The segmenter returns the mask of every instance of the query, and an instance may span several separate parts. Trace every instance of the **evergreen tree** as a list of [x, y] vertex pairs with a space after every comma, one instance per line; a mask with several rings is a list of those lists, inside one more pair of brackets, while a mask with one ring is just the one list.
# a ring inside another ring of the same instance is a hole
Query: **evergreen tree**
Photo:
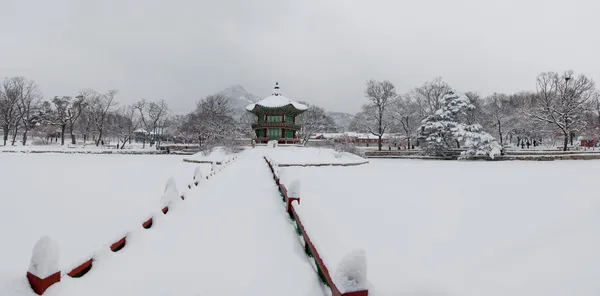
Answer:
[[467, 150], [462, 153], [462, 156], [466, 158], [478, 155], [488, 155], [492, 158], [500, 153], [500, 146], [490, 134], [484, 131], [480, 124], [468, 124], [464, 122], [460, 122], [460, 118], [466, 118], [467, 112], [471, 111], [475, 108], [470, 102], [469, 98], [463, 94], [450, 91], [442, 99], [442, 107], [432, 115], [428, 116], [424, 119], [420, 128], [422, 136], [426, 138], [427, 142], [424, 152], [429, 155], [445, 156], [454, 148], [460, 147], [460, 142], [464, 141]]

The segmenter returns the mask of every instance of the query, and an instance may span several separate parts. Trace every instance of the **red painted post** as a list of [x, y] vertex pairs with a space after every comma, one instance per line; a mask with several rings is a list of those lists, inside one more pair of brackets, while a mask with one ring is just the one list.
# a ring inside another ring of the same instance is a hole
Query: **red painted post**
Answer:
[[143, 228], [148, 229], [152, 227], [153, 219], [154, 218], [151, 218], [149, 219], [142, 224]]
[[126, 236], [123, 237], [123, 238], [116, 242], [111, 245], [110, 248], [112, 252], [116, 252], [120, 250], [125, 246], [126, 242]]
[[59, 271], [43, 279], [41, 279], [38, 277], [34, 275], [29, 272], [27, 272], [27, 278], [29, 282], [30, 285], [36, 294], [41, 295], [52, 285], [55, 283], [60, 282], [61, 276], [61, 272]]
[[291, 213], [291, 210], [293, 206], [292, 203], [293, 201], [297, 201], [298, 204], [300, 204], [300, 198], [296, 197], [289, 197], [291, 198], [287, 198], [287, 209], [288, 213]]
[[[307, 248], [309, 249], [313, 256], [317, 265], [321, 271], [332, 292], [332, 296], [368, 296], [368, 290], [355, 291], [342, 293], [336, 285], [335, 285], [327, 267], [324, 263], [318, 251], [312, 242], [298, 215], [293, 206], [293, 201], [297, 201], [300, 205], [300, 198], [296, 196], [292, 197], [288, 196], [288, 191], [284, 184], [281, 184], [279, 179], [272, 165], [265, 156], [265, 160], [269, 166], [284, 197], [286, 203], [288, 214], [289, 212], [297, 222], [305, 242]], [[294, 194], [298, 194], [298, 189], [294, 189]]]
[[38, 241], [34, 247], [32, 254], [31, 262], [26, 276], [31, 287], [36, 294], [41, 295], [53, 284], [60, 282], [61, 278], [61, 273], [58, 267], [59, 251], [57, 243], [45, 236]]
[[93, 264], [93, 259], [89, 259], [77, 267], [72, 270], [68, 273], [68, 276], [73, 277], [80, 277], [86, 274], [88, 270], [92, 268]]

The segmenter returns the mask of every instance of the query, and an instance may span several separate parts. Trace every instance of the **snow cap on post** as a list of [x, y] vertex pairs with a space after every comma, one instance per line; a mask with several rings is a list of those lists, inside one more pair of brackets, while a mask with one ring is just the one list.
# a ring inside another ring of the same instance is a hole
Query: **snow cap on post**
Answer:
[[194, 179], [197, 183], [201, 178], [202, 180], [202, 174], [201, 167], [199, 166], [197, 166], [194, 172]]
[[36, 276], [41, 279], [47, 278], [47, 277], [52, 275], [59, 271], [59, 263], [60, 255], [58, 243], [53, 240], [47, 236], [44, 236], [36, 243], [32, 252], [31, 262], [29, 267], [28, 272]]
[[161, 199], [161, 206], [165, 207], [172, 203], [180, 198], [180, 196], [177, 190], [175, 179], [171, 177], [166, 184], [164, 193]]
[[300, 181], [298, 180], [294, 180], [289, 184], [288, 189], [288, 197], [295, 197], [299, 198], [300, 196]]
[[368, 288], [367, 277], [367, 272], [366, 253], [362, 250], [356, 250], [345, 255], [339, 262], [333, 279], [334, 283], [339, 290], [343, 294], [352, 292], [365, 291], [365, 296]]

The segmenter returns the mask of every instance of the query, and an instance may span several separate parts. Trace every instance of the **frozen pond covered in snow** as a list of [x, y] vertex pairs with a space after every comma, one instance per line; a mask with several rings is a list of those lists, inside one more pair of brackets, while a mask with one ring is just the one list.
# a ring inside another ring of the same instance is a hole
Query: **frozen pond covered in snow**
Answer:
[[306, 228], [332, 268], [347, 252], [356, 249], [366, 249], [368, 265], [368, 277], [378, 295], [598, 295], [600, 288], [597, 279], [600, 275], [600, 195], [598, 188], [600, 161], [508, 162], [478, 162], [403, 160], [372, 160], [369, 164], [354, 167], [282, 168], [285, 185], [295, 178], [301, 180], [301, 203], [297, 208]]

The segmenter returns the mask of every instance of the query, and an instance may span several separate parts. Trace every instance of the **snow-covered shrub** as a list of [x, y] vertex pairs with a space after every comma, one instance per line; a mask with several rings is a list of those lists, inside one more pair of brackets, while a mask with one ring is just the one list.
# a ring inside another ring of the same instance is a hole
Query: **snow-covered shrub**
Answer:
[[59, 271], [59, 266], [60, 252], [59, 247], [57, 243], [47, 236], [44, 236], [36, 243], [32, 252], [32, 256], [28, 272], [36, 276], [41, 279], [47, 278], [49, 276]]
[[172, 176], [168, 181], [165, 187], [165, 189], [163, 195], [161, 199], [161, 206], [163, 207], [168, 206], [172, 203], [179, 200], [180, 196], [177, 189], [175, 180]]
[[464, 139], [467, 150], [461, 153], [461, 158], [467, 159], [476, 156], [488, 156], [493, 159], [501, 154], [502, 147], [493, 136], [483, 130], [482, 126], [478, 124], [474, 124], [465, 127], [457, 133], [459, 135], [459, 139]]
[[366, 290], [368, 285], [367, 280], [367, 271], [366, 254], [364, 250], [356, 250], [345, 255], [338, 264], [333, 279], [334, 283], [342, 293], [345, 293]]
[[345, 152], [349, 153], [362, 157], [363, 155], [363, 151], [358, 148], [353, 144], [351, 143], [347, 143], [343, 142], [341, 143], [336, 143], [336, 145], [334, 147], [335, 150], [339, 152]]

